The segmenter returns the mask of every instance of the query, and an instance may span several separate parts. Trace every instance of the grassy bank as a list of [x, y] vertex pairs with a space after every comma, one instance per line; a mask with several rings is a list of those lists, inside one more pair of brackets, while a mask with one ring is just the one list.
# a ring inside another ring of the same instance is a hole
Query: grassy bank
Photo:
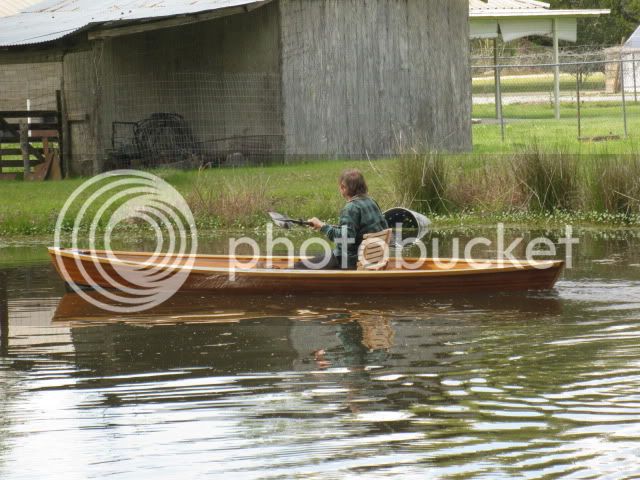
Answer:
[[[252, 228], [264, 225], [267, 221], [265, 211], [274, 209], [296, 218], [316, 217], [334, 221], [343, 202], [337, 193], [337, 177], [346, 167], [358, 167], [365, 173], [372, 193], [383, 208], [401, 205], [428, 213], [441, 226], [490, 224], [500, 221], [512, 224], [545, 225], [569, 223], [585, 225], [640, 225], [640, 186], [640, 143], [637, 137], [602, 143], [579, 142], [575, 137], [575, 120], [534, 120], [530, 106], [513, 106], [512, 114], [531, 117], [527, 122], [515, 122], [507, 126], [507, 142], [501, 142], [499, 125], [474, 126], [474, 153], [469, 155], [427, 156], [408, 155], [402, 158], [372, 161], [328, 161], [281, 166], [193, 171], [155, 171], [186, 197], [201, 230]], [[59, 182], [34, 183], [18, 181], [0, 181], [0, 236], [47, 236], [53, 233], [57, 216], [68, 197], [85, 179], [72, 179]], [[596, 131], [605, 118], [607, 122], [619, 113], [615, 106], [601, 105], [594, 109], [585, 125], [588, 131], [589, 120]], [[640, 107], [633, 107], [629, 131], [640, 130]]]
[[[611, 225], [640, 226], [640, 164], [636, 155], [574, 155], [561, 151], [533, 149], [529, 151], [504, 155], [423, 156], [411, 155], [398, 159], [371, 162], [337, 161], [259, 168], [217, 169], [198, 172], [154, 171], [182, 193], [192, 208], [199, 228], [204, 230], [256, 228], [267, 223], [266, 210], [274, 209], [300, 219], [314, 216], [334, 221], [342, 203], [337, 191], [337, 176], [346, 167], [358, 167], [367, 175], [371, 191], [383, 208], [402, 205], [428, 213], [439, 226], [466, 225], [486, 225], [501, 221], [509, 224], [546, 225]], [[3, 182], [1, 186], [0, 219], [0, 236], [18, 235], [45, 236], [53, 233], [58, 213], [68, 197], [84, 180], [75, 179], [58, 182], [33, 183]]]

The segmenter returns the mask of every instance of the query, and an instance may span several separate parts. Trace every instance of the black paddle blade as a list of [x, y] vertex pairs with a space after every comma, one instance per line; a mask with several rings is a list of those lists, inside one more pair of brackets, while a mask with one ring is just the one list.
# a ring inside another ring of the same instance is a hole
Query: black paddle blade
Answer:
[[284, 216], [278, 213], [274, 212], [268, 212], [269, 215], [274, 224], [280, 228], [289, 229], [291, 225], [291, 223], [287, 221], [288, 219]]
[[281, 228], [288, 229], [293, 225], [310, 226], [310, 223], [300, 220], [294, 220], [276, 212], [267, 212], [271, 218], [273, 222], [277, 226]]

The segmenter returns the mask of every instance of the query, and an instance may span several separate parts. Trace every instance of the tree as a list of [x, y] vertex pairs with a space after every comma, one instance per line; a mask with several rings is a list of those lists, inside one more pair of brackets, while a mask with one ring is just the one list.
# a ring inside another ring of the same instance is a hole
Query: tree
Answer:
[[637, 29], [640, 22], [640, 0], [547, 0], [553, 8], [558, 9], [562, 8], [569, 9], [591, 8], [598, 9], [611, 9], [611, 15], [579, 20], [578, 45], [606, 46], [617, 45], [623, 42]]

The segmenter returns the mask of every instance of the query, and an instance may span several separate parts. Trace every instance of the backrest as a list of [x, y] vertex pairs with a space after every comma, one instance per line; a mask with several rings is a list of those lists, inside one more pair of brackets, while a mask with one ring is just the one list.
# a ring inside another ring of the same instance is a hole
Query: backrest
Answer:
[[377, 233], [365, 234], [359, 250], [359, 257], [358, 270], [384, 270], [387, 266], [389, 262], [389, 246], [391, 239], [392, 229], [387, 229]]

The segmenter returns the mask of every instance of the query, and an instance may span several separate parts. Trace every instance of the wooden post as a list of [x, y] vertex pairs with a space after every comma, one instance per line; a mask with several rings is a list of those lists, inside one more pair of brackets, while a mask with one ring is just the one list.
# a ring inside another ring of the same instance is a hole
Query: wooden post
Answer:
[[495, 98], [496, 118], [499, 119], [500, 117], [500, 113], [498, 103], [498, 84], [499, 80], [498, 73], [498, 39], [497, 37], [493, 39], [494, 59], [494, 86]]
[[0, 270], [0, 357], [8, 356], [9, 338], [9, 324], [8, 305], [7, 290], [6, 273]]
[[559, 43], [558, 20], [559, 19], [555, 18], [553, 20], [553, 38], [554, 60], [555, 67], [554, 68], [554, 82], [555, 104], [555, 116], [556, 120], [560, 120], [561, 116], [560, 111], [560, 70]]
[[577, 81], [576, 87], [577, 91], [577, 111], [578, 133], [578, 140], [581, 140], [582, 136], [581, 113], [581, 90], [582, 72], [581, 65], [577, 65], [577, 71], [576, 75]]
[[502, 101], [501, 76], [501, 69], [500, 65], [497, 69], [497, 89], [496, 87], [497, 95], [497, 101], [498, 117], [501, 129], [501, 138], [504, 143], [505, 139], [505, 128], [504, 115]]
[[30, 176], [30, 153], [29, 148], [28, 125], [25, 120], [20, 120], [20, 148], [22, 153], [22, 157], [24, 170], [24, 181], [28, 180]]
[[624, 132], [625, 138], [628, 138], [628, 131], [627, 112], [626, 97], [624, 75], [624, 62], [622, 57], [620, 63], [620, 68], [622, 73], [621, 76], [621, 84], [622, 104], [622, 108], [624, 127]]
[[68, 178], [70, 174], [70, 128], [68, 116], [66, 108], [66, 102], [63, 89], [56, 91], [56, 96], [58, 115], [58, 123], [60, 130], [59, 146], [60, 156], [60, 160], [63, 178]]
[[637, 81], [637, 70], [636, 59], [636, 55], [634, 52], [632, 55], [633, 78], [634, 90], [634, 95], [635, 103], [638, 103]]

